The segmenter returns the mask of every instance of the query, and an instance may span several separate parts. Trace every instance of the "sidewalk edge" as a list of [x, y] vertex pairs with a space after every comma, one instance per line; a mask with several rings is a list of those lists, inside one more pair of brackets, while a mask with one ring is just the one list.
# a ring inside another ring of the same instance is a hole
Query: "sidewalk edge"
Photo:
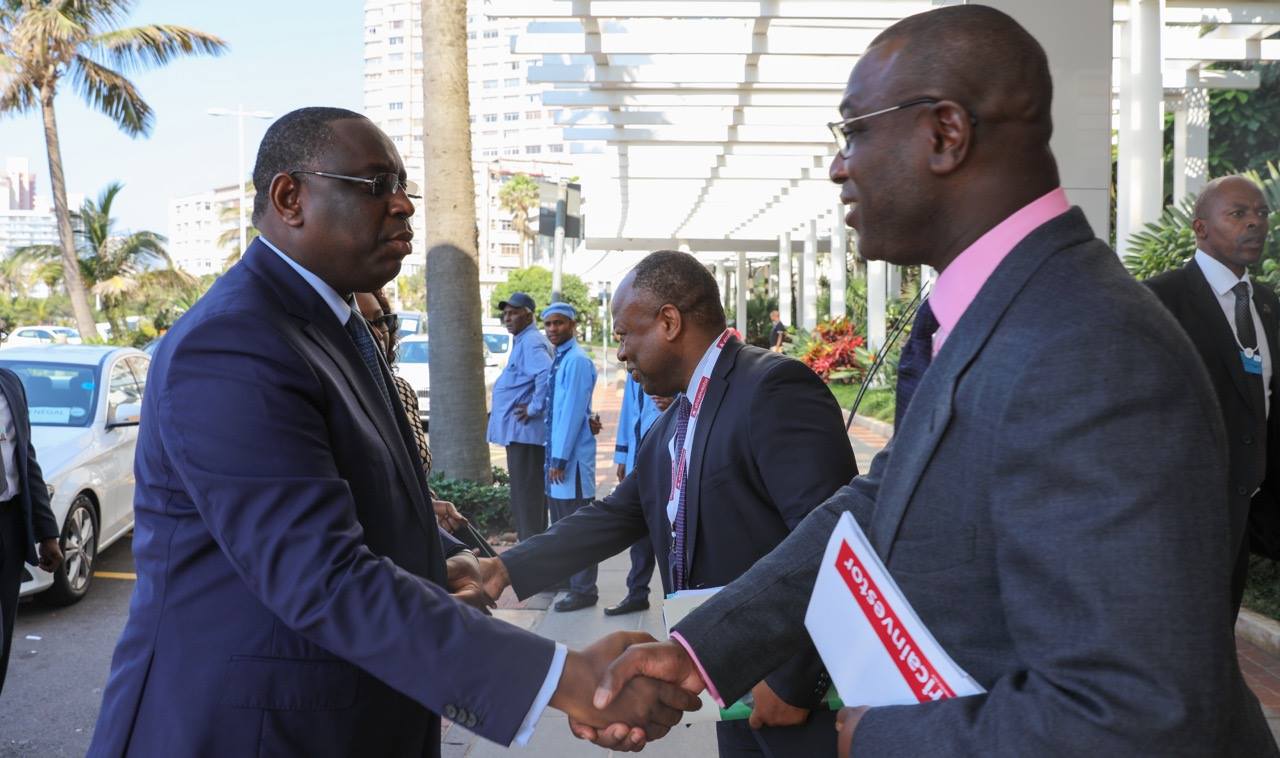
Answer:
[[1236, 634], [1261, 648], [1268, 653], [1275, 656], [1280, 656], [1280, 623], [1246, 608], [1241, 608], [1235, 624]]

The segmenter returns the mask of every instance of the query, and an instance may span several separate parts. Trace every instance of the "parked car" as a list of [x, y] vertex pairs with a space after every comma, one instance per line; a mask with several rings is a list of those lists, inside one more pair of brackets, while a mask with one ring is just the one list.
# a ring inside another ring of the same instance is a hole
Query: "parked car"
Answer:
[[0, 366], [13, 370], [22, 381], [28, 400], [33, 445], [51, 496], [51, 506], [61, 530], [61, 545], [66, 561], [53, 575], [29, 564], [24, 567], [20, 592], [23, 596], [41, 593], [56, 605], [77, 602], [90, 590], [97, 554], [133, 528], [134, 454], [149, 357], [136, 349], [108, 346], [44, 346], [8, 349], [0, 353]]
[[425, 335], [427, 331], [427, 319], [426, 314], [420, 312], [410, 311], [401, 311], [396, 314], [399, 320], [399, 324], [397, 332], [397, 336], [402, 339], [409, 336], [416, 335]]
[[67, 327], [52, 325], [36, 325], [34, 326], [18, 326], [11, 330], [8, 337], [3, 344], [4, 348], [11, 347], [62, 344], [81, 344], [82, 340], [77, 330]]
[[[395, 369], [398, 374], [407, 380], [414, 389], [418, 398], [418, 413], [424, 427], [428, 427], [430, 412], [430, 387], [429, 366], [430, 350], [427, 335], [414, 335], [402, 339], [397, 345], [397, 358]], [[501, 369], [487, 347], [484, 347], [485, 363], [484, 376], [485, 382], [486, 412], [490, 409], [492, 398], [492, 390]]]
[[500, 370], [504, 369], [509, 360], [513, 344], [513, 336], [501, 325], [494, 326], [486, 324], [482, 326], [482, 336], [486, 346], [495, 359]]

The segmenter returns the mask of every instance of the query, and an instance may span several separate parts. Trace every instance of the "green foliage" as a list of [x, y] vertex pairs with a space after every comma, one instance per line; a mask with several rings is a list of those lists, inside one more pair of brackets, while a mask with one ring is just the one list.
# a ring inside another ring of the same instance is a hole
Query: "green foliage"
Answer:
[[1256, 612], [1280, 621], [1280, 563], [1252, 554], [1249, 559], [1249, 569], [1244, 592], [1243, 605]]
[[509, 477], [505, 469], [493, 467], [493, 484], [486, 485], [466, 480], [448, 479], [441, 475], [432, 476], [429, 484], [437, 499], [452, 502], [482, 535], [489, 537], [514, 530], [511, 512]]
[[[1194, 254], [1197, 244], [1192, 224], [1194, 199], [1187, 198], [1177, 205], [1167, 207], [1158, 221], [1149, 224], [1129, 237], [1130, 252], [1124, 259], [1125, 266], [1137, 279], [1145, 279], [1184, 265]], [[1246, 171], [1243, 175], [1260, 186], [1272, 211], [1269, 219], [1270, 237], [1258, 264], [1252, 267], [1251, 274], [1258, 281], [1280, 291], [1280, 165], [1271, 163], [1266, 166], [1265, 176], [1256, 171]]]
[[424, 276], [417, 276], [401, 275], [396, 281], [401, 302], [401, 309], [408, 311], [427, 312], [426, 283]]
[[[550, 304], [552, 272], [537, 265], [509, 272], [507, 281], [495, 287], [486, 315], [497, 315], [497, 304], [515, 292], [525, 292], [533, 298], [539, 311]], [[594, 334], [598, 336], [599, 320], [597, 316], [598, 301], [592, 297], [585, 283], [575, 275], [564, 273], [562, 277], [562, 298], [575, 307], [579, 314], [578, 324], [580, 338], [587, 324], [592, 325]], [[535, 312], [535, 321], [540, 315]]]
[[[871, 388], [865, 393], [857, 411], [858, 415], [867, 416], [891, 424], [894, 420], [895, 392], [893, 386], [884, 388]], [[830, 383], [828, 387], [836, 399], [841, 408], [847, 411], [851, 408], [861, 384], [842, 384]]]
[[747, 343], [761, 347], [769, 347], [769, 334], [772, 327], [770, 316], [771, 311], [778, 309], [777, 296], [769, 294], [765, 285], [761, 284], [754, 288], [747, 302], [747, 328], [744, 339]]
[[536, 217], [534, 212], [539, 206], [540, 188], [538, 183], [525, 174], [519, 172], [503, 183], [498, 192], [498, 197], [501, 208], [512, 214], [513, 228], [520, 234], [522, 249], [527, 251], [529, 243], [537, 237], [537, 230], [531, 223], [531, 217]]

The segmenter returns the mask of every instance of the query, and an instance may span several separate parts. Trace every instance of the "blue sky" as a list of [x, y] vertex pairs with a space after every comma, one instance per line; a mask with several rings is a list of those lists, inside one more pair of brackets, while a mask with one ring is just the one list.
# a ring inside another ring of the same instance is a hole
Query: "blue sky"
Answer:
[[[111, 180], [126, 184], [115, 205], [118, 231], [145, 229], [166, 233], [167, 199], [233, 183], [236, 177], [236, 119], [206, 115], [208, 108], [245, 106], [246, 110], [266, 110], [277, 116], [304, 105], [329, 105], [360, 110], [362, 94], [363, 4], [357, 0], [226, 0], [219, 2], [188, 0], [141, 0], [135, 7], [129, 24], [168, 23], [190, 26], [221, 37], [230, 47], [223, 56], [179, 59], [162, 69], [135, 74], [132, 80], [156, 113], [151, 136], [131, 139], [118, 130], [108, 118], [87, 108], [67, 86], [55, 101], [68, 191], [94, 196]], [[49, 199], [47, 163], [39, 110], [0, 118], [0, 156], [27, 157], [38, 176], [38, 193]], [[250, 168], [262, 133], [270, 121], [246, 119], [246, 166]]]

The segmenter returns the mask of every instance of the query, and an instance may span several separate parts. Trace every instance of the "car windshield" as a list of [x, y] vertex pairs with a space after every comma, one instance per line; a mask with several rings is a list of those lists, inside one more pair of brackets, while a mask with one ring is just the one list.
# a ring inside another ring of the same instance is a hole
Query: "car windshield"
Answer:
[[409, 315], [401, 313], [399, 317], [399, 327], [396, 334], [401, 337], [418, 334], [419, 332], [420, 317], [416, 315]]
[[429, 353], [428, 342], [424, 341], [415, 341], [413, 342], [403, 342], [398, 345], [398, 361], [401, 363], [420, 363], [425, 364], [429, 362]]
[[483, 338], [486, 345], [491, 352], [497, 354], [504, 353], [508, 351], [510, 343], [509, 334], [484, 334]]
[[23, 384], [27, 397], [30, 423], [35, 426], [87, 427], [91, 424], [98, 389], [96, 366], [33, 362], [0, 361], [0, 365], [15, 372]]

